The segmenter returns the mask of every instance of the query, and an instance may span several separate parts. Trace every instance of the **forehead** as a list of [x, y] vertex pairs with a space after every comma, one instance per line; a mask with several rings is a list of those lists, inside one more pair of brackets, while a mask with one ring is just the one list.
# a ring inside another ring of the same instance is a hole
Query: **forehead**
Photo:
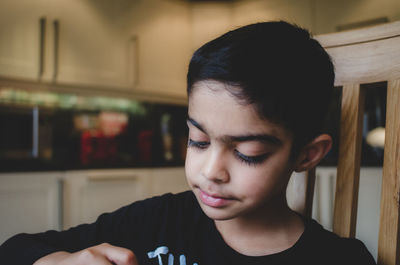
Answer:
[[237, 100], [225, 87], [229, 85], [216, 81], [209, 80], [196, 83], [189, 98], [189, 117], [197, 122], [206, 130], [208, 134], [225, 135], [267, 134], [274, 136], [284, 141], [292, 137], [290, 133], [282, 126], [262, 118], [257, 113], [253, 105], [249, 104], [245, 104]]

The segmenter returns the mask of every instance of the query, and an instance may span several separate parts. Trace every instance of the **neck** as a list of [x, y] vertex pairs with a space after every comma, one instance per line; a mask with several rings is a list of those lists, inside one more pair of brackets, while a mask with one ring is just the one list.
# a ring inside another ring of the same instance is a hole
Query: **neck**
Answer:
[[252, 213], [247, 214], [245, 217], [239, 217], [227, 220], [216, 220], [215, 225], [226, 243], [236, 251], [245, 255], [254, 256], [258, 256], [271, 254], [279, 252], [289, 248], [295, 244], [304, 230], [304, 224], [300, 217], [287, 206], [286, 199], [278, 204], [273, 204], [273, 207], [263, 207]]

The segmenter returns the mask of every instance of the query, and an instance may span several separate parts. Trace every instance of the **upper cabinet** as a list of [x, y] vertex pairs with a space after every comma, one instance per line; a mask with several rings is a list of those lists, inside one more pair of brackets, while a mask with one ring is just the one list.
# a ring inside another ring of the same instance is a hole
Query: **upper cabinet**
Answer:
[[121, 7], [117, 1], [68, 1], [60, 0], [56, 1], [44, 0], [33, 1], [25, 0], [14, 1], [10, 0], [3, 0], [0, 9], [0, 75], [8, 77], [59, 83], [66, 84], [95, 85], [115, 87], [128, 87], [132, 81], [131, 73], [129, 73], [129, 59], [128, 38], [123, 34], [124, 28], [118, 15]]
[[183, 1], [147, 0], [132, 1], [128, 9], [130, 13], [126, 17], [129, 28], [129, 36], [137, 41], [137, 59], [139, 67], [137, 74], [136, 88], [141, 91], [148, 91], [149, 93], [166, 94], [181, 96], [186, 95], [186, 76], [188, 64], [193, 51], [192, 44], [192, 36], [193, 32], [190, 6], [187, 2]]
[[106, 86], [117, 88], [126, 87], [131, 85], [133, 73], [129, 72], [129, 67], [130, 61], [128, 45], [129, 39], [124, 33], [124, 26], [121, 22], [120, 12], [122, 12], [121, 8], [120, 1], [65, 1], [59, 0], [54, 2], [51, 11], [47, 17], [46, 26], [51, 34], [48, 34], [46, 39], [47, 49], [46, 65], [48, 65], [45, 72], [44, 79], [51, 81], [56, 81], [60, 83]]
[[81, 86], [88, 89], [97, 88], [108, 89], [125, 92], [172, 96], [181, 98], [185, 97], [185, 81], [187, 66], [191, 53], [191, 35], [189, 4], [179, 1], [147, 0], [114, 0], [78, 1], [56, 0], [2, 0], [0, 4], [0, 76], [41, 82]]
[[1, 1], [0, 14], [0, 75], [15, 78], [38, 80], [43, 70], [43, 64], [42, 60], [44, 56], [44, 39], [46, 34], [42, 18], [51, 10], [50, 6], [45, 3], [47, 1], [32, 1], [22, 0], [20, 1], [6, 0]]

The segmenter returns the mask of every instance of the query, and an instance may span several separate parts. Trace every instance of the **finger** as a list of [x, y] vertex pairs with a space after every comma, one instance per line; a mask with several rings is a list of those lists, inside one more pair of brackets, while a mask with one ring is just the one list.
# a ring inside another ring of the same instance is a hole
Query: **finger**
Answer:
[[86, 264], [95, 265], [113, 265], [111, 261], [95, 247], [90, 248], [80, 251], [69, 255], [64, 259], [59, 260], [61, 261], [52, 260], [46, 263], [47, 264], [54, 264], [65, 265], [69, 264], [80, 265], [88, 265]]
[[[104, 256], [98, 256], [94, 257], [91, 261], [90, 259], [90, 264], [97, 265], [114, 265], [114, 263], [112, 261], [108, 260], [108, 258]], [[87, 264], [86, 262], [85, 264]]]
[[111, 245], [107, 243], [102, 244], [95, 247], [98, 252], [103, 255], [110, 261], [118, 265], [139, 265], [137, 261], [136, 257], [132, 251], [128, 249]]

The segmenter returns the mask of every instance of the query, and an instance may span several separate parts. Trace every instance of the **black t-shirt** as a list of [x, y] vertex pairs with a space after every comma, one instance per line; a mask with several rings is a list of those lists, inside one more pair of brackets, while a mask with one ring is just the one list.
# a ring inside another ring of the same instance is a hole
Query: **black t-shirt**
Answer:
[[271, 255], [255, 257], [245, 256], [235, 251], [226, 244], [217, 230], [213, 221], [204, 214], [191, 191], [174, 195], [169, 194], [133, 203], [114, 212], [101, 215], [95, 223], [81, 225], [62, 232], [50, 231], [37, 234], [19, 234], [5, 242], [0, 248], [0, 265], [17, 265], [31, 264], [42, 256], [61, 250], [73, 252], [105, 242], [130, 249], [135, 253], [140, 265], [225, 265], [253, 265], [260, 264], [267, 265], [290, 264], [324, 265], [337, 264], [375, 264], [374, 259], [360, 240], [341, 238], [323, 228], [313, 220], [304, 218], [305, 230], [297, 242], [287, 250]]

